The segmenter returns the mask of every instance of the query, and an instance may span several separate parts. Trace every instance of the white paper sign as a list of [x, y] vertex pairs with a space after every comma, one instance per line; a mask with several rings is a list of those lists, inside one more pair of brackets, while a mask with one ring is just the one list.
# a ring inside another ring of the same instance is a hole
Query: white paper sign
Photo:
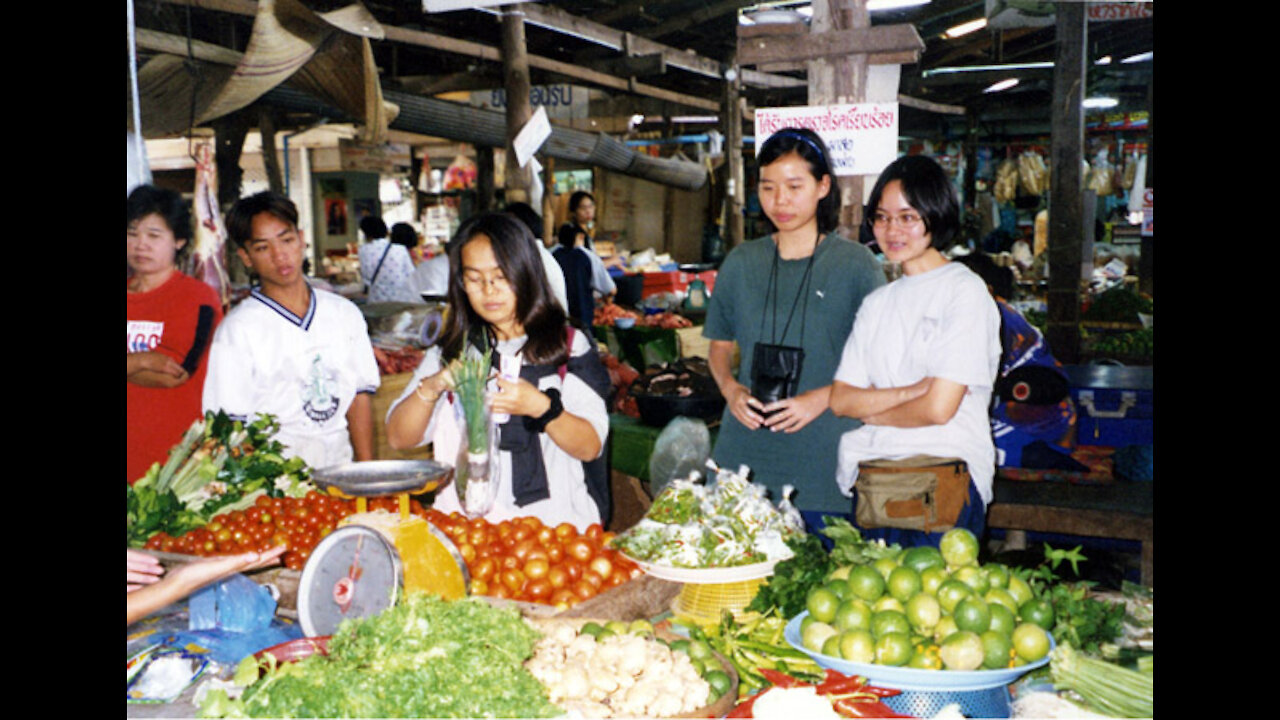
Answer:
[[840, 105], [772, 108], [758, 108], [755, 112], [755, 146], [757, 154], [769, 136], [785, 128], [809, 128], [820, 136], [830, 151], [834, 175], [877, 175], [898, 156], [899, 103], [863, 103]]
[[1142, 211], [1143, 217], [1141, 231], [1141, 236], [1146, 237], [1153, 237], [1154, 233], [1154, 209], [1153, 188], [1144, 188]]
[[551, 127], [544, 107], [540, 106], [534, 112], [530, 119], [517, 135], [513, 143], [519, 166], [523, 168], [551, 134]]

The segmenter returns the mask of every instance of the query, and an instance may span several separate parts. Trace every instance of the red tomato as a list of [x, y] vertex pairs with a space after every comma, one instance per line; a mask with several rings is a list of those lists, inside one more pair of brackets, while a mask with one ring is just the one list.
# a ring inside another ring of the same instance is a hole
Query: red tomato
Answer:
[[472, 595], [487, 595], [489, 589], [488, 582], [485, 580], [472, 577], [469, 588]]
[[553, 589], [550, 583], [544, 578], [540, 579], [530, 579], [525, 588], [525, 594], [533, 600], [537, 602], [543, 602], [551, 596]]
[[593, 585], [585, 579], [580, 579], [573, 584], [571, 588], [574, 595], [580, 600], [586, 600], [595, 596], [598, 592], [597, 587]]
[[[512, 549], [511, 555], [523, 562], [535, 548], [536, 544], [534, 540], [527, 538], [517, 542]], [[522, 530], [527, 530], [527, 528], [522, 528]]]
[[526, 576], [532, 580], [538, 580], [546, 578], [550, 570], [550, 564], [544, 559], [529, 559], [524, 564], [522, 570]]
[[593, 540], [597, 540], [603, 535], [603, 529], [600, 523], [593, 523], [586, 529], [585, 536]]
[[569, 542], [565, 547], [566, 554], [575, 560], [582, 563], [588, 563], [596, 553], [596, 549], [592, 541], [584, 537], [579, 537]]
[[562, 541], [568, 538], [576, 537], [578, 533], [576, 527], [570, 523], [564, 522], [556, 526], [554, 531], [557, 537], [561, 539]]
[[561, 562], [565, 557], [564, 547], [557, 541], [553, 541], [545, 545], [548, 561], [554, 564]]
[[465, 563], [469, 566], [476, 560], [476, 550], [474, 546], [468, 543], [463, 543], [458, 546], [458, 550]]
[[579, 602], [579, 598], [568, 588], [555, 589], [550, 598], [550, 603], [559, 608], [566, 608], [571, 607]]
[[591, 570], [588, 570], [583, 573], [580, 583], [584, 581], [590, 584], [597, 591], [603, 587], [604, 583], [604, 577]]
[[585, 570], [585, 565], [572, 559], [567, 559], [561, 564], [571, 581], [576, 581], [581, 578]]
[[507, 569], [502, 572], [501, 579], [502, 584], [514, 595], [520, 592], [527, 581], [525, 574], [520, 569]]
[[549, 546], [556, 537], [554, 529], [546, 526], [542, 526], [537, 530], [536, 537], [538, 544], [544, 546]]
[[613, 564], [607, 556], [603, 555], [598, 555], [591, 559], [588, 567], [592, 572], [596, 573], [599, 577], [607, 579], [613, 574]]
[[569, 575], [564, 567], [557, 565], [553, 565], [549, 567], [546, 578], [554, 589], [559, 589], [567, 587], [570, 581]]
[[478, 559], [474, 567], [470, 567], [470, 572], [473, 578], [487, 581], [494, 576], [497, 566], [496, 562], [490, 557]]

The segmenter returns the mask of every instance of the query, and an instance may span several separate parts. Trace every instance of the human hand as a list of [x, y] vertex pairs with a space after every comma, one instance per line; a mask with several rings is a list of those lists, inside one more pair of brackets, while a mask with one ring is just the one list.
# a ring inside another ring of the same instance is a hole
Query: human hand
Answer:
[[453, 377], [450, 370], [452, 363], [435, 374], [422, 379], [415, 391], [421, 399], [432, 398], [437, 401], [444, 392], [453, 389]]
[[794, 397], [775, 401], [764, 406], [764, 413], [771, 413], [762, 423], [772, 431], [791, 433], [797, 432], [811, 422], [828, 408], [829, 393], [816, 390], [803, 393]]
[[187, 372], [178, 362], [163, 353], [155, 351], [148, 351], [140, 353], [136, 353], [134, 358], [139, 369], [172, 376], [184, 380]]
[[499, 375], [495, 378], [499, 389], [489, 395], [491, 411], [496, 414], [520, 415], [537, 418], [547, 412], [551, 405], [550, 398], [530, 382], [522, 378], [508, 379]]
[[740, 383], [734, 381], [729, 392], [725, 393], [727, 406], [734, 417], [749, 430], [754, 430], [760, 427], [763, 423], [764, 404], [752, 396], [748, 388]]
[[282, 554], [287, 550], [287, 546], [282, 545], [263, 552], [248, 552], [235, 555], [209, 557], [174, 568], [169, 575], [173, 582], [183, 585], [187, 594], [194, 592], [204, 586], [238, 573], [254, 570], [276, 564]]
[[160, 577], [164, 573], [164, 569], [159, 560], [148, 554], [127, 548], [127, 594], [144, 586], [158, 582]]

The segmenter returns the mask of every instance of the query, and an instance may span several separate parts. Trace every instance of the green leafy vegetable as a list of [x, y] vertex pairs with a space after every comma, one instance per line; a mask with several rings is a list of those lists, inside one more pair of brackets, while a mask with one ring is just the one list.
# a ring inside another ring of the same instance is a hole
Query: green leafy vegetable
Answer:
[[1102, 644], [1111, 642], [1122, 635], [1126, 612], [1124, 604], [1100, 600], [1090, 595], [1089, 590], [1095, 583], [1090, 581], [1062, 582], [1054, 571], [1062, 562], [1069, 562], [1078, 575], [1078, 563], [1087, 560], [1080, 552], [1081, 546], [1068, 550], [1054, 549], [1045, 543], [1046, 562], [1033, 569], [1024, 568], [1013, 571], [1028, 582], [1036, 596], [1050, 602], [1053, 606], [1055, 618], [1052, 636], [1060, 643], [1067, 642], [1087, 652], [1097, 653]]
[[1154, 681], [1153, 672], [1141, 672], [1091, 657], [1077, 651], [1068, 643], [1062, 643], [1053, 651], [1050, 663], [1050, 673], [1055, 689], [1075, 691], [1093, 709], [1114, 717], [1148, 718], [1153, 716]]
[[330, 640], [327, 655], [316, 654], [294, 663], [263, 665], [264, 673], [236, 700], [206, 700], [200, 711], [218, 717], [554, 717], [564, 712], [548, 701], [546, 689], [522, 665], [532, 654], [538, 634], [513, 608], [498, 609], [477, 598], [448, 602], [427, 594], [414, 594], [377, 616], [343, 622]]

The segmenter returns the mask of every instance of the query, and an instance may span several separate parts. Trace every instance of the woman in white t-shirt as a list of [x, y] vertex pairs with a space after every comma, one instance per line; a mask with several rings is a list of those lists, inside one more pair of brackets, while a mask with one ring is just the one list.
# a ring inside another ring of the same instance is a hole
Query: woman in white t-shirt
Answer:
[[[961, 264], [949, 262], [941, 251], [951, 244], [960, 229], [960, 205], [946, 173], [932, 158], [906, 155], [888, 166], [872, 191], [865, 220], [889, 262], [900, 264], [903, 276], [867, 296], [859, 310], [835, 376], [830, 407], [837, 415], [859, 418], [864, 424], [841, 437], [837, 481], [845, 494], [854, 494], [860, 462], [876, 459], [902, 459], [916, 455], [959, 457], [966, 462], [970, 475], [969, 499], [956, 522], [981, 537], [985, 524], [985, 508], [991, 501], [995, 458], [988, 411], [1000, 356], [999, 313], [981, 278]], [[864, 529], [864, 537], [880, 537], [903, 545], [938, 544], [941, 534], [891, 528]]]
[[[554, 298], [541, 261], [525, 227], [511, 215], [488, 212], [465, 222], [449, 245], [450, 271], [448, 294], [451, 312], [440, 342], [428, 350], [414, 376], [387, 415], [387, 437], [392, 448], [403, 449], [432, 442], [435, 459], [449, 465], [456, 458], [463, 424], [459, 419], [450, 365], [470, 347], [492, 349], [494, 369], [503, 368], [488, 399], [493, 414], [510, 416], [501, 426], [497, 500], [485, 518], [493, 522], [532, 515], [551, 527], [567, 521], [584, 533], [593, 523], [607, 524], [609, 502], [607, 469], [602, 455], [610, 426], [605, 398], [610, 388], [608, 375], [589, 336], [571, 329], [564, 310]], [[453, 484], [438, 492], [433, 506], [444, 513], [462, 510]]]

